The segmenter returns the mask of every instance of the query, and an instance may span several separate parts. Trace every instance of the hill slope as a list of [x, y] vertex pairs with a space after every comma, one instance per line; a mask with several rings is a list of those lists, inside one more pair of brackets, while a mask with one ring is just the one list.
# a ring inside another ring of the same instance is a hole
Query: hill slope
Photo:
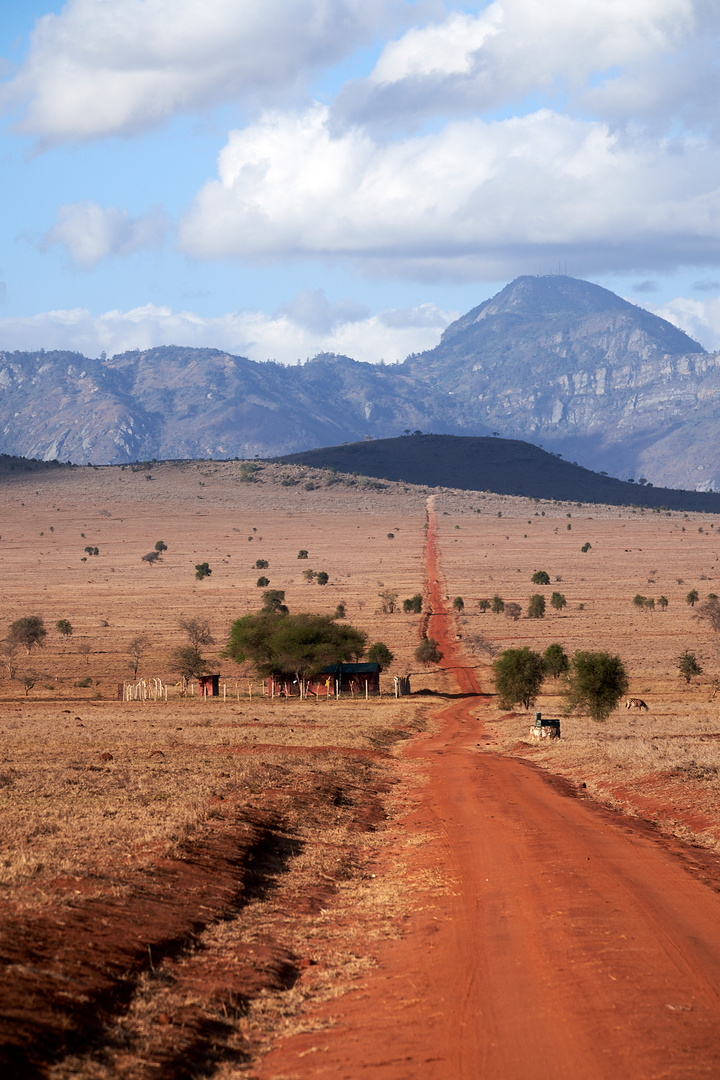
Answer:
[[447, 487], [537, 498], [615, 505], [626, 505], [720, 513], [720, 494], [684, 491], [632, 484], [599, 474], [560, 459], [533, 445], [521, 441], [492, 438], [429, 435], [416, 435], [319, 449], [282, 457], [283, 461], [379, 478], [435, 487]]

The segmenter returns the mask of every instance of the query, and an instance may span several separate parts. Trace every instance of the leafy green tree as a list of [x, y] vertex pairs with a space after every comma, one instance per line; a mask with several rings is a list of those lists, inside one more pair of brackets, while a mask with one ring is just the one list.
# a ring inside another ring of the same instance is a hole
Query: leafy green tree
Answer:
[[566, 673], [569, 668], [569, 659], [560, 644], [556, 643], [552, 643], [546, 649], [542, 656], [544, 668], [547, 674], [552, 676], [557, 679], [561, 675]]
[[546, 607], [545, 597], [540, 594], [533, 594], [529, 599], [527, 612], [528, 618], [544, 618]]
[[557, 591], [552, 593], [550, 601], [551, 606], [556, 610], [559, 611], [567, 606], [567, 601], [565, 595]]
[[156, 551], [160, 555], [167, 550], [167, 546], [163, 540], [157, 540], [154, 546]]
[[694, 607], [695, 603], [698, 601], [699, 597], [697, 590], [693, 589], [686, 596], [686, 601], [690, 606]]
[[394, 654], [383, 642], [379, 641], [372, 644], [368, 650], [367, 655], [367, 660], [372, 663], [378, 663], [381, 670], [385, 669], [391, 665], [394, 659]]
[[452, 606], [458, 613], [462, 613], [464, 610], [464, 601], [462, 597], [458, 596], [454, 598]]
[[29, 655], [34, 647], [43, 647], [47, 633], [43, 619], [36, 615], [22, 617], [10, 624], [7, 640], [11, 646], [23, 646]]
[[491, 605], [491, 601], [486, 598], [479, 600], [477, 605], [481, 612], [486, 612], [490, 609]]
[[333, 616], [334, 619], [342, 619], [346, 618], [346, 608], [344, 602], [337, 603], [336, 609]]
[[546, 571], [540, 570], [535, 572], [534, 572], [531, 578], [531, 583], [535, 584], [546, 585], [550, 584], [550, 576]]
[[501, 597], [496, 593], [491, 602], [491, 610], [494, 614], [498, 614], [502, 613], [505, 609], [505, 604]]
[[308, 551], [305, 549], [301, 549], [299, 550], [297, 558], [302, 560], [306, 560], [308, 557]]
[[262, 576], [257, 579], [256, 586], [260, 588], [264, 588], [270, 584], [269, 580], [266, 576]]
[[269, 562], [264, 559], [257, 559], [255, 563], [255, 568], [260, 569], [267, 569], [269, 566]]
[[422, 611], [422, 594], [415, 594], [413, 597], [407, 598], [403, 601], [403, 612], [406, 613], [420, 614]]
[[636, 594], [633, 599], [633, 604], [639, 609], [644, 609], [645, 605], [646, 597], [640, 594]]
[[702, 674], [702, 669], [694, 652], [685, 650], [677, 660], [677, 664], [680, 675], [684, 678], [688, 685], [692, 677]]
[[545, 669], [541, 655], [527, 647], [504, 650], [493, 662], [495, 684], [500, 706], [504, 708], [511, 708], [518, 703], [528, 710], [538, 697], [545, 674]]
[[326, 585], [329, 581], [329, 577], [328, 573], [324, 571], [321, 571], [317, 573], [316, 579], [318, 584], [322, 586]]
[[206, 561], [195, 565], [195, 576], [197, 580], [202, 580], [206, 577], [211, 575], [212, 571]]
[[289, 610], [285, 603], [285, 590], [273, 589], [267, 590], [263, 593], [263, 604], [262, 611], [274, 613], [287, 614]]
[[439, 663], [443, 656], [438, 643], [434, 638], [426, 637], [415, 650], [414, 655], [416, 660], [426, 666]]
[[669, 603], [668, 599], [664, 595], [659, 597], [657, 602], [659, 607], [664, 611], [668, 607]]
[[56, 629], [65, 639], [73, 635], [73, 627], [69, 620], [65, 619], [61, 619], [56, 622]]
[[645, 610], [654, 611], [655, 607], [655, 602], [654, 598], [650, 597], [649, 598], [645, 598], [644, 605]]
[[509, 602], [505, 604], [505, 613], [506, 617], [510, 618], [514, 621], [517, 621], [522, 613], [522, 609], [521, 605], [515, 602]]
[[569, 712], [578, 709], [586, 712], [597, 721], [604, 721], [617, 706], [620, 700], [627, 692], [629, 684], [627, 674], [620, 658], [605, 652], [580, 652], [573, 654], [568, 675], [568, 687], [567, 696]]
[[254, 664], [259, 675], [280, 677], [293, 674], [301, 681], [319, 673], [324, 667], [360, 659], [365, 649], [366, 634], [346, 624], [339, 623], [326, 615], [300, 613], [295, 615], [261, 612], [240, 619], [233, 623], [226, 653], [239, 663], [249, 660]]
[[581, 552], [586, 553], [591, 549], [591, 543], [587, 542], [581, 546]]

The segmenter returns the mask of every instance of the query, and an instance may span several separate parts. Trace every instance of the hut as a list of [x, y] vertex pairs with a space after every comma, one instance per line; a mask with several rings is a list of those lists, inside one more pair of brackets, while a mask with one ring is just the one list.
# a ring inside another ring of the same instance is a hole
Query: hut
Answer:
[[211, 674], [209, 675], [201, 675], [198, 680], [199, 684], [199, 696], [209, 697], [210, 696], [219, 696], [219, 674]]

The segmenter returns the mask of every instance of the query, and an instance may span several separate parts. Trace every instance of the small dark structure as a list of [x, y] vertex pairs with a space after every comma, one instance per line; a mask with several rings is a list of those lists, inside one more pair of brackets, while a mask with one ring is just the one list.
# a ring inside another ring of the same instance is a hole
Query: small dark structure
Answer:
[[530, 731], [530, 735], [533, 740], [537, 740], [545, 738], [561, 738], [561, 733], [560, 720], [556, 719], [544, 718], [540, 712], [535, 712], [535, 723]]
[[199, 686], [199, 696], [209, 697], [212, 696], [219, 696], [219, 674], [213, 674], [200, 676], [198, 680]]

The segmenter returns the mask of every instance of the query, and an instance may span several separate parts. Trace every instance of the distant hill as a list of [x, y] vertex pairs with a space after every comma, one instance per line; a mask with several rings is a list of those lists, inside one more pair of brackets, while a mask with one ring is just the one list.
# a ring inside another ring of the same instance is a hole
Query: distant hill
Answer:
[[435, 487], [446, 487], [556, 500], [704, 512], [720, 513], [720, 494], [676, 490], [625, 482], [599, 474], [563, 460], [529, 443], [499, 438], [428, 435], [411, 436], [317, 449], [283, 457], [283, 462], [333, 469], [341, 472]]
[[392, 366], [360, 363], [346, 356], [323, 355], [297, 366], [255, 362], [217, 350], [167, 346], [91, 360], [72, 352], [0, 353], [0, 451], [32, 458], [100, 464], [176, 458], [247, 458], [295, 453], [311, 447], [394, 437], [415, 430], [455, 435], [500, 436], [532, 442], [594, 469], [677, 488], [720, 491], [720, 444], [717, 413], [720, 406], [720, 354], [711, 354], [667, 322], [593, 284], [563, 276], [520, 277], [448, 327], [437, 347]]

